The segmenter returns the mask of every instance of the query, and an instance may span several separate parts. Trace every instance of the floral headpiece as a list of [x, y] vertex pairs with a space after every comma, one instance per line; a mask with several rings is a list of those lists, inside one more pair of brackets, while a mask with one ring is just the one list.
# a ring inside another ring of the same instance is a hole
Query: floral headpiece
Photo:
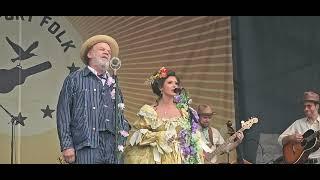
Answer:
[[167, 69], [168, 68], [162, 67], [157, 73], [149, 77], [145, 83], [145, 84], [149, 85], [153, 84], [155, 80], [163, 78], [166, 78], [171, 75], [175, 75], [175, 72]]

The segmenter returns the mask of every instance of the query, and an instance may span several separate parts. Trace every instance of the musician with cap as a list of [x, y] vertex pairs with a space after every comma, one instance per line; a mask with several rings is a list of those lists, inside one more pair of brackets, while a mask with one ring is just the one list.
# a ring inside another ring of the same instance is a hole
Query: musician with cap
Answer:
[[[303, 134], [310, 129], [316, 132], [320, 130], [320, 119], [318, 111], [319, 109], [319, 94], [315, 92], [311, 91], [306, 91], [308, 92], [304, 92], [303, 98], [304, 106], [304, 111], [305, 117], [302, 118], [297, 120], [292, 124], [279, 136], [278, 141], [280, 145], [285, 146], [289, 143], [294, 144], [300, 144], [304, 139]], [[320, 162], [320, 151], [319, 149], [314, 152], [310, 153], [308, 159], [304, 162], [302, 163], [311, 164], [319, 164]]]
[[[119, 163], [116, 154], [117, 147], [115, 138], [116, 134], [114, 109], [115, 107], [115, 81], [113, 76], [108, 71], [110, 59], [119, 55], [119, 46], [115, 39], [106, 35], [96, 35], [86, 40], [82, 45], [80, 51], [80, 56], [82, 61], [85, 65], [85, 67], [69, 74], [64, 81], [59, 97], [57, 108], [57, 127], [61, 150], [64, 160], [68, 163], [87, 164], [109, 163], [107, 164]], [[126, 132], [129, 127], [127, 121], [122, 117], [120, 124], [122, 132]], [[119, 98], [121, 102], [124, 101], [120, 92]]]
[[243, 133], [241, 131], [236, 134], [230, 143], [226, 142], [217, 129], [209, 125], [211, 120], [213, 119], [213, 115], [217, 114], [215, 113], [209, 105], [203, 104], [199, 105], [198, 104], [197, 110], [199, 117], [199, 123], [201, 126], [202, 140], [211, 148], [212, 152], [204, 152], [205, 156], [205, 163], [208, 164], [216, 164], [217, 162], [217, 156], [230, 151], [236, 148], [242, 141], [244, 137]]

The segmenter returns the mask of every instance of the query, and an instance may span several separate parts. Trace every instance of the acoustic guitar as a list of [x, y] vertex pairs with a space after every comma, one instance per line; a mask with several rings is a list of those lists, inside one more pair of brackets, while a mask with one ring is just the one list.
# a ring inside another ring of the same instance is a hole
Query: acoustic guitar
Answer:
[[310, 129], [303, 134], [303, 139], [301, 143], [297, 143], [291, 142], [288, 143], [283, 146], [283, 153], [284, 159], [287, 164], [300, 164], [305, 162], [308, 158], [310, 154], [318, 150], [320, 146], [319, 139], [319, 137], [320, 131], [315, 131], [311, 129]]
[[22, 84], [25, 82], [26, 78], [37, 73], [44, 71], [51, 68], [52, 66], [50, 62], [48, 61], [42, 63], [26, 69], [21, 69], [23, 68], [19, 67], [18, 66], [8, 70], [6, 69], [0, 69], [0, 85], [1, 83], [0, 89], [0, 93], [7, 93], [11, 91], [17, 86]]

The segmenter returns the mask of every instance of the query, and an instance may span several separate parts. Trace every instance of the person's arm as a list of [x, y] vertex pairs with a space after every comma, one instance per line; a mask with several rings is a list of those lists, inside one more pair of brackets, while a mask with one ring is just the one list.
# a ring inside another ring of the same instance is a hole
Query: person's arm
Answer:
[[228, 149], [229, 144], [226, 144], [225, 140], [224, 139], [218, 130], [214, 129], [215, 128], [210, 128], [210, 131], [211, 129], [213, 136], [214, 134], [216, 135], [218, 139], [217, 138], [217, 142], [212, 142], [216, 144], [216, 149], [212, 154], [211, 152], [212, 157], [215, 155], [221, 155], [227, 152], [228, 152], [229, 147]]
[[71, 119], [70, 115], [72, 102], [71, 103], [72, 89], [71, 80], [68, 76], [64, 82], [64, 83], [59, 96], [59, 100], [58, 101], [56, 114], [57, 118], [57, 127], [58, 135], [60, 142], [60, 147], [64, 157], [67, 162], [74, 160], [74, 150], [73, 143], [70, 130], [70, 123]]
[[284, 145], [293, 140], [293, 136], [292, 138], [293, 135], [288, 135], [284, 137], [283, 136], [281, 144]]
[[302, 134], [298, 132], [297, 127], [297, 123], [298, 123], [297, 121], [295, 122], [291, 125], [280, 135], [278, 139], [278, 143], [282, 146], [290, 142], [301, 142], [303, 138]]
[[282, 141], [282, 145], [284, 145], [290, 142], [297, 143], [298, 143], [302, 142], [303, 138], [303, 135], [299, 133], [297, 133], [283, 137]]
[[[133, 130], [129, 138], [130, 138], [130, 141], [129, 141], [132, 146], [135, 145], [144, 146], [148, 145], [153, 146], [157, 145], [157, 144], [161, 146], [161, 147], [166, 146], [169, 140], [172, 136], [171, 134], [169, 138], [169, 134], [168, 131], [153, 131], [148, 128], [147, 127], [143, 128], [142, 122], [136, 122], [139, 123], [140, 128]], [[137, 120], [140, 121], [142, 120]]]
[[244, 136], [243, 132], [235, 132], [237, 133], [235, 137], [232, 142], [228, 144], [225, 150], [227, 152], [232, 150], [236, 148], [242, 141], [244, 137]]

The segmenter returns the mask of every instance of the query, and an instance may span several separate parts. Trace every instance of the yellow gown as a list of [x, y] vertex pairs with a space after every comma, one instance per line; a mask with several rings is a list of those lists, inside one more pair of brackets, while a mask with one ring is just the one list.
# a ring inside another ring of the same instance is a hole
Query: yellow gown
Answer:
[[129, 134], [126, 147], [124, 153], [124, 163], [127, 164], [180, 164], [183, 162], [181, 152], [179, 146], [179, 142], [176, 140], [169, 144], [167, 143], [167, 139], [173, 136], [177, 137], [179, 132], [181, 129], [180, 123], [183, 119], [188, 117], [188, 113], [185, 109], [181, 109], [182, 116], [174, 118], [166, 119], [159, 119], [156, 112], [152, 106], [148, 105], [143, 105], [138, 114], [138, 119], [132, 124], [132, 128]]

